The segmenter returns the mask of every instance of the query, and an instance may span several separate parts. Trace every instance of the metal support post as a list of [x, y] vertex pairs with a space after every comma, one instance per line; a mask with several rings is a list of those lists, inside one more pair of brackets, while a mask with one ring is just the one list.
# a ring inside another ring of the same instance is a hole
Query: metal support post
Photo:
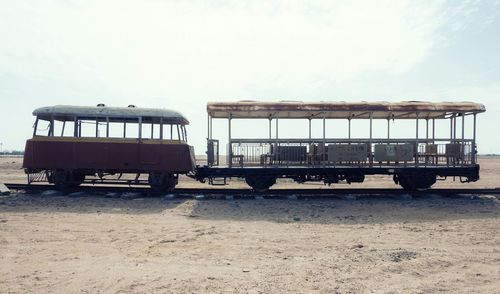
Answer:
[[350, 142], [351, 136], [351, 118], [348, 118], [348, 138]]
[[163, 140], [163, 118], [160, 118], [160, 140]]
[[159, 133], [159, 139], [162, 140], [163, 140], [164, 136], [164, 131], [163, 118], [160, 118]]
[[279, 121], [278, 117], [276, 117], [276, 121], [275, 132], [276, 140], [278, 140], [279, 134]]
[[387, 121], [387, 139], [390, 140], [390, 118], [388, 118]]
[[96, 137], [95, 135], [96, 139], [98, 136], [98, 132], [99, 122], [97, 118], [96, 120], [96, 127], [95, 131]]
[[457, 137], [456, 136], [456, 132], [457, 134], [456, 129], [456, 116], [454, 116], [453, 119], [453, 138], [455, 141]]
[[324, 112], [323, 114], [323, 145], [322, 160], [324, 166], [326, 162], [326, 116]]
[[369, 155], [369, 159], [370, 167], [373, 163], [372, 145], [373, 133], [373, 114], [374, 113], [370, 112], [369, 119], [370, 119], [369, 124], [370, 122], [370, 129], [369, 136], [370, 134], [369, 143], [369, 149], [368, 147]]
[[473, 137], [472, 150], [473, 154], [472, 159], [472, 163], [475, 164], [476, 162], [477, 151], [476, 144], [476, 113], [474, 113], [473, 116]]
[[[462, 155], [465, 157], [465, 122], [465, 114], [463, 113], [461, 114], [462, 118], [462, 122], [461, 131], [462, 132], [461, 137], [461, 143], [460, 152], [464, 154]], [[464, 158], [462, 160], [462, 165], [466, 159]]]
[[207, 113], [207, 142], [210, 138], [210, 115], [211, 114]]
[[453, 116], [454, 115], [450, 116], [450, 144], [453, 140]]
[[51, 116], [49, 130], [49, 136], [53, 136], [54, 134], [54, 118], [55, 117]]
[[64, 134], [65, 126], [66, 125], [66, 121], [63, 121], [63, 124], [61, 132], [61, 138]]
[[142, 137], [142, 117], [139, 117], [138, 120], [139, 124], [138, 137], [140, 140]]
[[432, 141], [434, 145], [435, 143], [435, 118], [433, 118], [432, 121]]
[[109, 138], [109, 117], [106, 117], [106, 137]]
[[419, 143], [419, 114], [417, 111], [416, 116], [416, 135], [415, 158], [415, 164], [419, 165], [418, 164], [418, 157], [419, 151], [418, 153]]
[[214, 117], [210, 116], [210, 122], [209, 137], [211, 141], [213, 138], [213, 118]]
[[273, 152], [274, 156], [274, 161], [279, 163], [278, 158], [279, 156], [278, 151], [278, 147], [279, 129], [279, 118], [277, 117], [276, 116], [275, 134], [275, 144]]
[[462, 131], [461, 129], [462, 133], [462, 141], [464, 141], [465, 137], [465, 116], [463, 112], [462, 115]]
[[430, 119], [426, 118], [426, 144], [428, 143], [429, 135], [429, 120]]
[[269, 130], [268, 128], [269, 134], [269, 140], [273, 139], [272, 138], [272, 119], [271, 117], [267, 120], [269, 120]]
[[[34, 137], [36, 136], [37, 130], [39, 120], [40, 119], [36, 118], [33, 128], [33, 137]], [[76, 135], [75, 136], [76, 138]]]
[[309, 135], [309, 139], [313, 138], [312, 137], [311, 120], [312, 121], [310, 117], [308, 120]]
[[231, 135], [231, 122], [232, 118], [230, 113], [228, 120], [228, 157], [229, 167], [232, 167], [232, 152]]
[[76, 116], [74, 119], [74, 137], [78, 137], [78, 120]]

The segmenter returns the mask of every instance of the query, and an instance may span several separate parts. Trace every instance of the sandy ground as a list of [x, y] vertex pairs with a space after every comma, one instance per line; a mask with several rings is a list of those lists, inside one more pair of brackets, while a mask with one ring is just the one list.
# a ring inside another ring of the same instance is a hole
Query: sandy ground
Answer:
[[[194, 293], [205, 292], [274, 293], [278, 292], [317, 293], [428, 293], [440, 292], [467, 293], [500, 293], [500, 201], [491, 196], [446, 198], [432, 195], [411, 199], [388, 197], [361, 197], [356, 200], [339, 199], [287, 200], [167, 200], [159, 198], [143, 198], [128, 200], [87, 195], [79, 197], [14, 194], [0, 197], [0, 293]], [[488, 158], [481, 161], [483, 168], [480, 181], [469, 186], [499, 187], [500, 158]], [[0, 182], [24, 181], [24, 176], [19, 169], [20, 159], [2, 158], [0, 162]], [[365, 186], [392, 186], [390, 179], [374, 179], [366, 182]], [[438, 185], [468, 187], [462, 184], [441, 183]], [[182, 180], [181, 186], [194, 184]]]

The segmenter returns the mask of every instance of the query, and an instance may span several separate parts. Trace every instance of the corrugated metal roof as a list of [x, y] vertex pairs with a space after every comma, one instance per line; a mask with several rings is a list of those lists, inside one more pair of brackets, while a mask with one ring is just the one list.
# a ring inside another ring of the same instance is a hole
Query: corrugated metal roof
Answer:
[[451, 114], [470, 113], [480, 113], [485, 111], [485, 106], [481, 104], [470, 102], [440, 102], [438, 103], [419, 101], [385, 102], [345, 102], [341, 101], [323, 102], [317, 102], [309, 103], [297, 101], [263, 102], [255, 101], [240, 101], [236, 102], [209, 102], [207, 105], [207, 111], [213, 118], [226, 118], [230, 116], [234, 118], [268, 118], [272, 117], [285, 118], [323, 118], [324, 115], [327, 118], [369, 118], [371, 113], [374, 118], [415, 119], [418, 113], [419, 118], [444, 118]]
[[96, 106], [92, 107], [84, 106], [60, 105], [56, 105], [54, 106], [44, 107], [38, 108], [33, 111], [33, 115], [34, 115], [41, 119], [48, 120], [53, 116], [55, 120], [63, 120], [70, 121], [77, 117], [80, 119], [106, 119], [107, 116], [112, 121], [127, 121], [136, 120], [141, 116], [144, 122], [149, 122], [153, 121], [157, 123], [162, 119], [163, 123], [184, 124], [189, 124], [189, 121], [179, 112], [171, 110], [154, 108], [124, 107], [118, 107]]

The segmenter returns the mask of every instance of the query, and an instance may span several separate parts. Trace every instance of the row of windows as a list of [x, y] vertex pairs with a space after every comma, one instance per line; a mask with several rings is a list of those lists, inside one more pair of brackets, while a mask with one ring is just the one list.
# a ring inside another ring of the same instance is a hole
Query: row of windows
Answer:
[[53, 121], [53, 127], [51, 121], [37, 119], [34, 126], [34, 136], [80, 137], [121, 138], [129, 138], [177, 140], [187, 141], [187, 136], [185, 126], [176, 124], [165, 124], [161, 125], [157, 123], [113, 122], [100, 122], [93, 120], [76, 120], [76, 128], [74, 121]]

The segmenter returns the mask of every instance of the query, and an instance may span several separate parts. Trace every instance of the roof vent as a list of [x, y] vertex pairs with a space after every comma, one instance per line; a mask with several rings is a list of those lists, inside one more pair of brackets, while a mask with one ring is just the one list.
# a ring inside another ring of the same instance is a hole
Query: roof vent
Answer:
[[96, 105], [98, 106], [96, 107], [105, 107], [106, 105], [102, 103], [100, 103]]
[[132, 105], [128, 105], [128, 108], [136, 108], [136, 106], [131, 104]]

